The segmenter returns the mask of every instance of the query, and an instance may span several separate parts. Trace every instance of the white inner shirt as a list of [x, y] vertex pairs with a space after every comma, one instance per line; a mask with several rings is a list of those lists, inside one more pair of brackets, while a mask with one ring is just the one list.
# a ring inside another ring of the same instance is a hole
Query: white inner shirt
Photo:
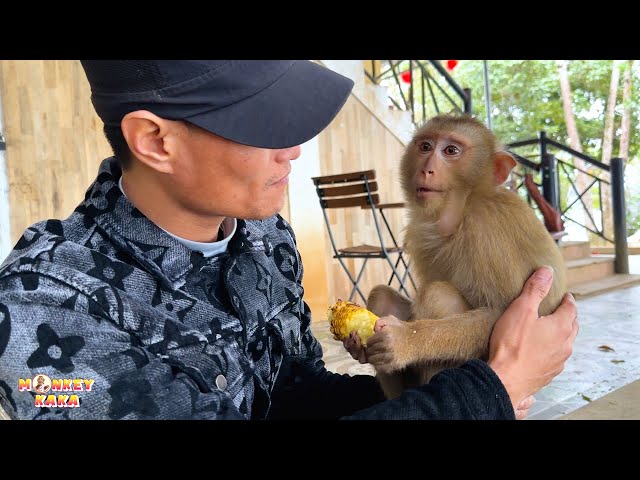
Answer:
[[[236, 231], [237, 223], [237, 219], [228, 217], [223, 220], [222, 225], [224, 236], [223, 240], [212, 242], [197, 242], [182, 238], [167, 231], [158, 226], [160, 228], [168, 234], [191, 250], [201, 252], [204, 257], [210, 257], [226, 251], [229, 242]], [[122, 175], [118, 183], [120, 189], [124, 195], [128, 198], [122, 186]]]

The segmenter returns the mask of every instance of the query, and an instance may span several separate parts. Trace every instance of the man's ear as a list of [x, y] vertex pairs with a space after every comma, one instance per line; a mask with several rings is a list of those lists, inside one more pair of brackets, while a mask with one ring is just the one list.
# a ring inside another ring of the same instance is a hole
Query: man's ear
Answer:
[[494, 163], [494, 167], [496, 184], [499, 185], [503, 184], [507, 179], [511, 171], [517, 164], [516, 160], [508, 153], [505, 151], [499, 151], [495, 153]]
[[170, 154], [165, 147], [165, 137], [170, 131], [173, 122], [163, 119], [148, 111], [144, 110], [130, 112], [124, 116], [121, 122], [121, 129], [124, 137], [132, 153], [138, 160], [155, 170], [162, 173], [173, 173], [173, 165]]

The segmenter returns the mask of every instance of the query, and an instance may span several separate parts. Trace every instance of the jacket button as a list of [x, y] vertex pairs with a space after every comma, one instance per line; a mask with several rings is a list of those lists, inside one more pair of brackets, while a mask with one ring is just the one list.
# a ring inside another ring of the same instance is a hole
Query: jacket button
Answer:
[[218, 375], [216, 378], [215, 382], [217, 387], [221, 390], [225, 390], [227, 386], [227, 381], [224, 375]]
[[273, 251], [273, 247], [269, 239], [268, 235], [264, 235], [262, 240], [265, 248], [265, 254], [270, 257]]

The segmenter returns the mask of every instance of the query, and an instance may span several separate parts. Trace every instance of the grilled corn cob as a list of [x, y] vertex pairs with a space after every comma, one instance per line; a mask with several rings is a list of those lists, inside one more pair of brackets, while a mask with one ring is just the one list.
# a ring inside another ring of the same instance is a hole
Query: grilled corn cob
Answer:
[[327, 317], [330, 324], [330, 332], [339, 339], [343, 340], [348, 337], [351, 331], [356, 331], [361, 341], [362, 345], [366, 345], [368, 338], [373, 335], [375, 322], [379, 318], [367, 309], [349, 301], [344, 301], [339, 299], [334, 306], [330, 307], [327, 312]]

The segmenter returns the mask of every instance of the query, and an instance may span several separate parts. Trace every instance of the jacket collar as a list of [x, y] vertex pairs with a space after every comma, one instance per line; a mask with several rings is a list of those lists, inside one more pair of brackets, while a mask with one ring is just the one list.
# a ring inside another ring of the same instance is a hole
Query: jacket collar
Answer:
[[[126, 198], [118, 186], [118, 182], [122, 174], [120, 166], [113, 156], [101, 162], [97, 178], [87, 191], [85, 199], [75, 210], [79, 213], [91, 217], [113, 242], [130, 253], [132, 257], [160, 279], [166, 287], [179, 288], [184, 282], [184, 277], [190, 271], [214, 260], [219, 256], [214, 256], [207, 259], [200, 254], [190, 250], [153, 223]], [[232, 254], [265, 249], [262, 240], [263, 234], [259, 232], [249, 232], [248, 223], [253, 227], [257, 222], [247, 222], [238, 218], [237, 229], [228, 246], [228, 251]], [[84, 221], [87, 227], [91, 223]]]

